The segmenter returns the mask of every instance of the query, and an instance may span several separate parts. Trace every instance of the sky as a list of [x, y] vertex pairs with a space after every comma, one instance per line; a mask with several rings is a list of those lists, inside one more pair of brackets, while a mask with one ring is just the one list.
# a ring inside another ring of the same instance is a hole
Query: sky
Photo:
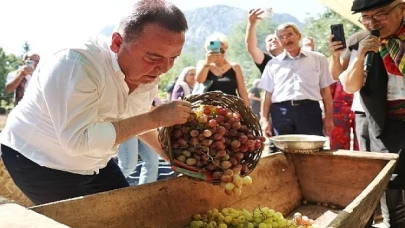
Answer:
[[[0, 27], [1, 31], [0, 40], [0, 47], [4, 49], [7, 54], [12, 54], [21, 55], [23, 51], [23, 44], [28, 41], [33, 51], [37, 52], [43, 56], [47, 56], [58, 49], [80, 43], [89, 37], [98, 33], [107, 26], [115, 24], [123, 13], [135, 2], [131, 0], [22, 0], [0, 1]], [[170, 0], [183, 10], [191, 10], [196, 8], [221, 4], [232, 6], [247, 10], [254, 8], [273, 8], [274, 13], [288, 13], [296, 17], [301, 21], [309, 15], [316, 15], [321, 13], [325, 10], [325, 6], [318, 0], [280, 0], [276, 1], [272, 0]]]

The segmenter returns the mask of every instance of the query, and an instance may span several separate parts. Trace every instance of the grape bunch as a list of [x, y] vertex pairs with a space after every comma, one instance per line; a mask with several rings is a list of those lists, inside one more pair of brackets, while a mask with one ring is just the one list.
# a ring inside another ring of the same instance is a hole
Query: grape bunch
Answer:
[[230, 111], [229, 109], [221, 106], [203, 105], [195, 109], [186, 123], [181, 125], [175, 125], [172, 130], [170, 138], [174, 157], [176, 164], [185, 164], [189, 170], [201, 170], [209, 174], [212, 178], [213, 182], [220, 183], [225, 189], [225, 193], [229, 195], [234, 194], [241, 195], [241, 189], [243, 185], [252, 184], [252, 178], [244, 175], [248, 169], [247, 158], [262, 149], [265, 139], [263, 136], [256, 136], [252, 129], [243, 124], [239, 113]]
[[251, 212], [244, 209], [224, 208], [221, 210], [216, 209], [210, 210], [206, 213], [202, 214], [197, 214], [193, 215], [192, 220], [188, 227], [191, 228], [319, 228], [319, 225], [313, 223], [313, 219], [310, 224], [303, 224], [302, 221], [298, 224], [295, 218], [290, 220], [283, 217], [282, 213], [276, 211], [267, 207], [261, 208], [256, 208]]

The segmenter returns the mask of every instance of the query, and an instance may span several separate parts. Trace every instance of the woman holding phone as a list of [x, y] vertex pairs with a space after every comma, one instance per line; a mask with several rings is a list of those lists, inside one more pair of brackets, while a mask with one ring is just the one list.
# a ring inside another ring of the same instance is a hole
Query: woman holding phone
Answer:
[[216, 33], [207, 38], [205, 43], [206, 55], [205, 59], [198, 61], [196, 69], [196, 81], [199, 83], [204, 83], [208, 80], [211, 82], [209, 88], [205, 91], [221, 91], [226, 94], [238, 96], [238, 95], [242, 98], [246, 106], [250, 106], [247, 90], [245, 86], [244, 79], [240, 64], [235, 62], [231, 62], [226, 59], [226, 52], [228, 48], [228, 39], [224, 34]]

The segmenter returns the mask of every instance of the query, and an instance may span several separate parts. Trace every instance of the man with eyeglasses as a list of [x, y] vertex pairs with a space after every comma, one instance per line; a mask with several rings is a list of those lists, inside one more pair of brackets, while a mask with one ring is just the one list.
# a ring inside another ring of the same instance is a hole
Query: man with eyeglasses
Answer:
[[[329, 87], [333, 81], [328, 69], [328, 63], [326, 57], [320, 53], [312, 51], [307, 51], [300, 47], [301, 34], [297, 26], [292, 23], [287, 23], [277, 26], [275, 33], [285, 51], [268, 62], [264, 71], [262, 77], [259, 87], [266, 91], [261, 118], [262, 127], [267, 137], [272, 137], [272, 129], [276, 135], [295, 134], [301, 134], [320, 135], [329, 134], [333, 128], [333, 120], [332, 99]], [[325, 118], [323, 122], [322, 118], [322, 112], [318, 101], [323, 101], [325, 112]], [[271, 112], [271, 122], [267, 119]]]
[[[404, 43], [405, 37], [404, 4], [402, 0], [354, 0], [352, 7], [352, 12], [361, 14], [359, 20], [368, 31], [379, 30], [380, 38], [370, 35], [360, 41], [356, 48], [358, 53], [357, 57], [339, 77], [346, 92], [351, 93], [360, 91], [361, 101], [368, 121], [370, 134], [375, 135], [384, 145], [386, 149], [376, 152], [387, 152], [396, 153], [400, 155], [397, 165], [386, 192], [381, 201], [384, 222], [387, 227], [405, 227], [405, 206], [404, 199], [405, 179], [405, 158], [403, 154], [405, 147], [405, 83], [404, 79], [405, 67], [405, 47]], [[375, 52], [371, 69], [367, 72], [363, 71], [367, 52]]]
[[28, 52], [23, 55], [22, 60], [23, 64], [18, 70], [10, 72], [7, 76], [6, 83], [5, 87], [7, 92], [10, 93], [15, 92], [14, 96], [15, 100], [15, 105], [17, 105], [23, 97], [29, 81], [40, 60], [39, 54], [32, 52]]

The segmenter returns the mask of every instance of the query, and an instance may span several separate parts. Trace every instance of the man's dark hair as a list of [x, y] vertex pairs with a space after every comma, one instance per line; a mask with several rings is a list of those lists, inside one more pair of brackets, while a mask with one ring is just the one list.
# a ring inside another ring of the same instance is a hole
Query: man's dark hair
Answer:
[[129, 42], [135, 39], [137, 35], [141, 33], [144, 29], [145, 25], [155, 23], [171, 31], [176, 32], [183, 32], [187, 31], [188, 27], [186, 19], [182, 11], [177, 7], [171, 3], [164, 0], [140, 0], [133, 6], [132, 13], [128, 16], [124, 17], [121, 21], [119, 25], [119, 31], [123, 33], [124, 39]]

